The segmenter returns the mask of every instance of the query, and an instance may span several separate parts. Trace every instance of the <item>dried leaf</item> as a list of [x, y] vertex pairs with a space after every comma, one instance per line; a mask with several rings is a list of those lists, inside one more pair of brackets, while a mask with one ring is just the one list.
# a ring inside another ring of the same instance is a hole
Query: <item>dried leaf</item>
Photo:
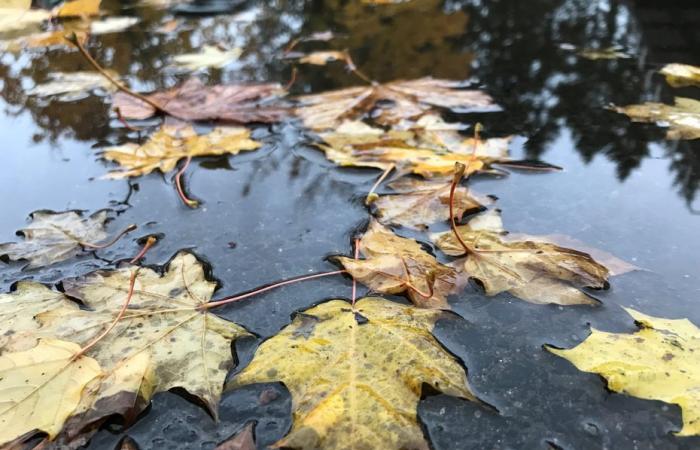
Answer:
[[99, 365], [94, 359], [84, 356], [73, 359], [80, 350], [80, 346], [73, 343], [52, 339], [43, 339], [33, 349], [17, 352], [4, 352], [0, 357], [0, 445], [6, 443], [35, 430], [46, 432], [51, 439], [59, 433], [65, 421], [74, 411], [78, 405], [84, 388], [94, 379], [102, 374]]
[[302, 96], [297, 98], [300, 105], [295, 112], [303, 121], [305, 126], [314, 130], [336, 129], [344, 120], [357, 120], [372, 112], [372, 119], [381, 124], [392, 125], [403, 119], [415, 118], [435, 107], [463, 110], [492, 110], [496, 108], [491, 97], [479, 90], [457, 89], [463, 86], [460, 82], [427, 77], [409, 81], [399, 81], [362, 87], [353, 87], [317, 94]]
[[22, 242], [0, 244], [0, 256], [5, 255], [12, 260], [28, 260], [28, 269], [45, 266], [66, 260], [83, 253], [81, 242], [94, 243], [104, 240], [107, 236], [104, 228], [107, 217], [107, 211], [102, 210], [84, 219], [79, 211], [69, 211], [56, 213], [48, 211], [36, 211], [30, 215], [31, 223], [25, 228], [18, 231], [24, 238]]
[[[307, 310], [277, 335], [264, 342], [257, 350], [253, 360], [234, 380], [234, 386], [256, 383], [282, 381], [291, 392], [294, 423], [289, 434], [274, 446], [304, 449], [429, 449], [417, 420], [417, 410], [422, 384], [426, 383], [445, 394], [477, 401], [469, 388], [463, 367], [438, 343], [431, 333], [435, 323], [443, 314], [438, 311], [417, 309], [378, 298], [363, 298], [353, 306], [343, 300], [333, 300]], [[298, 331], [306, 328], [303, 317], [315, 321], [310, 334]]]
[[[610, 271], [586, 253], [552, 244], [540, 237], [530, 238], [525, 235], [519, 235], [516, 240], [509, 239], [503, 230], [500, 216], [497, 211], [491, 211], [474, 218], [466, 225], [458, 226], [458, 231], [463, 241], [470, 249], [470, 253], [464, 258], [453, 262], [454, 266], [462, 270], [461, 276], [477, 279], [483, 286], [487, 295], [491, 296], [506, 291], [528, 302], [540, 304], [552, 303], [564, 305], [585, 304], [597, 304], [597, 301], [580, 290], [585, 287], [597, 289], [607, 288]], [[454, 256], [464, 256], [465, 250], [451, 231], [431, 235], [431, 238], [444, 253]]]
[[139, 19], [135, 17], [109, 17], [98, 21], [94, 21], [90, 23], [90, 32], [96, 35], [120, 32], [125, 30], [138, 23]]
[[[399, 225], [410, 228], [419, 229], [426, 229], [430, 224], [451, 219], [449, 204], [451, 183], [442, 181], [423, 181], [413, 178], [403, 178], [388, 185], [398, 194], [380, 195], [372, 204], [375, 216], [383, 224]], [[464, 213], [475, 213], [484, 208], [484, 204], [491, 204], [490, 198], [479, 198], [472, 196], [466, 187], [457, 187], [454, 196], [454, 213], [456, 218], [460, 220]]]
[[347, 61], [347, 53], [340, 51], [317, 51], [305, 55], [299, 59], [300, 63], [316, 65], [320, 65], [322, 66], [335, 61]]
[[[40, 84], [27, 91], [27, 95], [40, 97], [59, 96], [57, 99], [61, 101], [72, 101], [85, 95], [90, 91], [96, 89], [103, 89], [112, 92], [115, 88], [111, 82], [98, 72], [74, 72], [70, 73], [58, 72], [50, 74], [51, 81], [43, 84]], [[50, 44], [51, 41], [43, 41], [42, 44]], [[49, 37], [52, 40], [53, 36]]]
[[253, 433], [254, 422], [248, 422], [245, 427], [227, 440], [217, 446], [215, 450], [256, 450], [256, 446]]
[[373, 219], [359, 243], [360, 254], [367, 259], [357, 260], [346, 257], [337, 257], [337, 259], [353, 277], [375, 291], [390, 294], [406, 292], [410, 300], [418, 307], [448, 309], [447, 296], [458, 289], [456, 282], [457, 275], [455, 270], [441, 264], [431, 255], [425, 251], [417, 241], [398, 236]]
[[239, 48], [235, 48], [230, 50], [222, 50], [217, 46], [203, 45], [201, 52], [178, 55], [173, 58], [175, 65], [181, 68], [194, 71], [205, 68], [220, 68], [224, 67], [233, 61], [238, 59], [243, 51]]
[[[205, 86], [197, 78], [191, 78], [180, 86], [169, 90], [148, 95], [149, 99], [166, 109], [168, 113], [182, 120], [199, 121], [217, 120], [240, 123], [259, 122], [274, 122], [279, 120], [285, 115], [285, 111], [278, 107], [267, 105], [268, 102], [284, 94], [284, 90], [277, 84], [237, 85], [227, 85]], [[153, 116], [156, 112], [154, 108], [146, 103], [127, 94], [120, 92], [114, 95], [113, 106], [119, 108], [124, 118], [131, 119], [145, 119]]]
[[243, 150], [253, 150], [259, 148], [261, 143], [250, 139], [250, 130], [240, 127], [218, 127], [208, 134], [198, 135], [190, 125], [183, 127], [163, 125], [160, 130], [155, 133], [142, 145], [131, 143], [109, 148], [102, 152], [101, 156], [107, 160], [116, 162], [122, 166], [123, 170], [113, 171], [108, 174], [107, 178], [120, 178], [141, 176], [156, 170], [166, 173], [174, 169], [179, 160], [189, 156], [193, 157], [210, 155], [237, 154]]
[[664, 104], [648, 102], [643, 104], [612, 108], [617, 112], [625, 114], [630, 117], [633, 121], [640, 122], [654, 122], [658, 125], [668, 127], [666, 138], [674, 140], [681, 139], [696, 139], [700, 138], [700, 101], [688, 98], [676, 97], [674, 106]]
[[85, 17], [98, 15], [100, 6], [101, 0], [70, 0], [65, 2], [56, 8], [54, 12], [55, 16], [63, 18], [70, 17]]
[[700, 329], [687, 319], [673, 320], [648, 316], [632, 309], [625, 309], [634, 319], [640, 330], [633, 334], [609, 333], [593, 329], [584, 342], [569, 350], [561, 350], [546, 345], [547, 350], [570, 361], [580, 370], [599, 374], [606, 379], [610, 390], [645, 399], [656, 400], [679, 405], [682, 411], [683, 427], [677, 436], [700, 435], [700, 427]]
[[674, 87], [682, 87], [695, 85], [696, 86], [700, 86], [700, 67], [684, 64], [679, 64], [676, 63], [672, 64], [668, 64], [661, 69], [660, 73], [664, 75], [669, 84]]

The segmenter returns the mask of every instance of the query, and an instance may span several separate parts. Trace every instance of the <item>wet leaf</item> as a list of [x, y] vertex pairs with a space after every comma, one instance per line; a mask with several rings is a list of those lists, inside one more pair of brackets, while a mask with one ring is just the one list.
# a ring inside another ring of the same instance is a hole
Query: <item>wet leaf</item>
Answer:
[[54, 15], [60, 18], [71, 17], [85, 17], [98, 15], [100, 6], [101, 0], [68, 0], [54, 10]]
[[337, 128], [345, 120], [358, 120], [371, 113], [372, 119], [381, 124], [390, 125], [405, 119], [415, 118], [436, 107], [463, 110], [492, 110], [496, 108], [491, 97], [481, 91], [461, 89], [462, 83], [450, 80], [435, 79], [427, 77], [408, 81], [398, 81], [361, 87], [354, 87], [298, 97], [299, 107], [296, 108], [296, 113], [303, 121], [305, 126], [314, 130], [323, 130]]
[[668, 64], [661, 69], [660, 73], [666, 77], [667, 82], [673, 87], [696, 86], [700, 86], [700, 67], [684, 64]]
[[[342, 166], [372, 167], [384, 170], [394, 166], [402, 173], [414, 173], [425, 177], [444, 176], [451, 176], [457, 161], [467, 166], [466, 173], [470, 174], [479, 171], [489, 171], [493, 164], [510, 164], [514, 162], [508, 158], [508, 147], [511, 137], [484, 139], [465, 138], [453, 129], [443, 129], [417, 128], [409, 130], [392, 130], [385, 132], [380, 129], [371, 127], [361, 122], [345, 122], [337, 130], [319, 134], [324, 142], [318, 145], [325, 153], [327, 158]], [[538, 170], [550, 170], [559, 168], [543, 163], [539, 163], [534, 167]], [[527, 168], [529, 164], [523, 164], [523, 168]]]
[[678, 139], [696, 139], [700, 138], [700, 101], [688, 98], [676, 97], [674, 106], [659, 103], [647, 102], [647, 103], [614, 108], [615, 112], [623, 113], [630, 117], [633, 121], [640, 122], [653, 122], [660, 126], [668, 127], [667, 135], [667, 139], [677, 140]]
[[640, 330], [632, 334], [610, 333], [594, 329], [584, 342], [572, 349], [564, 350], [546, 346], [549, 351], [570, 361], [580, 370], [599, 374], [606, 379], [609, 390], [640, 398], [661, 401], [679, 405], [682, 411], [683, 427], [678, 436], [700, 435], [700, 357], [700, 329], [687, 319], [673, 320], [648, 316], [632, 309], [625, 309], [634, 319]]
[[234, 380], [234, 386], [257, 383], [282, 381], [291, 392], [294, 423], [290, 432], [274, 446], [304, 449], [429, 449], [417, 419], [417, 409], [423, 382], [446, 394], [476, 401], [468, 386], [465, 372], [455, 358], [446, 351], [431, 334], [434, 324], [444, 314], [439, 311], [425, 310], [397, 304], [380, 298], [363, 298], [354, 307], [345, 301], [333, 300], [304, 311], [304, 316], [315, 318], [315, 325], [309, 336], [297, 332], [299, 327], [305, 327], [299, 315], [277, 335], [264, 342], [257, 350], [253, 360]]
[[209, 155], [237, 154], [243, 150], [253, 150], [259, 148], [261, 143], [250, 139], [250, 130], [240, 127], [217, 127], [208, 134], [198, 135], [192, 127], [188, 125], [183, 127], [171, 126], [165, 124], [142, 145], [131, 143], [109, 148], [100, 155], [107, 160], [116, 162], [122, 166], [122, 170], [113, 171], [108, 174], [107, 178], [119, 178], [141, 176], [156, 170], [166, 173], [174, 169], [179, 160], [189, 156], [193, 157]]
[[[259, 122], [274, 122], [280, 120], [285, 114], [285, 109], [268, 104], [273, 100], [284, 94], [284, 90], [277, 84], [235, 85], [226, 85], [204, 86], [201, 81], [195, 78], [191, 78], [180, 86], [172, 89], [147, 95], [149, 99], [164, 107], [170, 114], [182, 120], [199, 121], [217, 120], [240, 123]], [[129, 95], [119, 92], [114, 97], [112, 106], [120, 108], [121, 114], [128, 119], [146, 119], [156, 114], [155, 109], [144, 102]]]
[[[64, 47], [68, 49], [74, 48], [66, 38], [69, 30], [63, 29], [42, 33], [33, 34], [8, 41], [2, 44], [2, 48], [11, 52], [18, 52], [25, 49]], [[84, 31], [76, 29], [70, 31], [75, 34], [76, 38], [82, 45], [87, 41], [88, 34]], [[99, 86], [111, 90], [113, 86]], [[90, 74], [92, 72], [81, 72]]]
[[31, 1], [21, 0], [11, 0], [9, 3], [5, 2], [0, 7], [0, 32], [4, 32], [17, 30], [21, 30], [27, 27], [40, 24], [52, 16], [48, 11], [40, 9], [30, 9], [31, 5]]
[[580, 51], [579, 55], [587, 59], [592, 60], [601, 60], [624, 59], [631, 58], [631, 56], [623, 51], [618, 47], [609, 47], [600, 49], [590, 48], [585, 48]]
[[[61, 101], [72, 101], [82, 97], [91, 90], [98, 89], [103, 89], [109, 91], [115, 90], [113, 84], [98, 72], [75, 72], [69, 73], [58, 72], [50, 74], [51, 81], [38, 85], [27, 91], [27, 95], [41, 97], [58, 96], [57, 99]], [[50, 36], [50, 41], [44, 41], [40, 44], [52, 44], [54, 36]]]
[[[587, 304], [597, 304], [597, 301], [580, 290], [585, 287], [597, 289], [607, 288], [608, 284], [609, 270], [586, 253], [547, 242], [544, 238], [518, 235], [511, 240], [503, 230], [501, 219], [497, 211], [493, 210], [477, 216], [466, 225], [458, 226], [458, 231], [465, 244], [470, 248], [470, 253], [464, 258], [456, 261], [452, 264], [461, 271], [460, 276], [477, 279], [489, 296], [508, 291], [515, 296], [532, 303], [542, 304], [551, 303], [564, 305]], [[465, 256], [465, 250], [451, 231], [430, 235], [432, 239], [442, 251], [451, 256]]]
[[338, 61], [347, 61], [347, 53], [340, 51], [317, 51], [305, 55], [298, 59], [300, 63], [316, 65], [325, 65], [331, 62]]
[[90, 32], [96, 35], [120, 32], [125, 30], [138, 23], [139, 19], [135, 17], [109, 17], [98, 21], [94, 21], [90, 23]]
[[[398, 193], [379, 196], [372, 204], [374, 214], [382, 224], [400, 225], [405, 227], [417, 229], [426, 229], [429, 225], [437, 222], [449, 220], [450, 216], [449, 200], [451, 183], [443, 181], [424, 181], [413, 178], [402, 178], [388, 185]], [[484, 208], [484, 204], [490, 204], [491, 200], [487, 198], [474, 197], [466, 187], [457, 187], [454, 196], [454, 214], [458, 220], [467, 212], [474, 213]]]
[[217, 446], [215, 450], [256, 450], [257, 447], [254, 438], [253, 430], [254, 426], [254, 422], [248, 422], [245, 427], [230, 438]]
[[48, 211], [36, 211], [30, 215], [31, 223], [17, 232], [25, 238], [19, 242], [0, 244], [0, 256], [4, 255], [13, 260], [28, 260], [28, 269], [45, 266], [66, 260], [83, 253], [82, 243], [95, 243], [105, 239], [107, 235], [104, 228], [107, 217], [107, 210], [102, 210], [86, 218], [82, 217], [81, 213], [77, 211], [69, 211], [56, 213]]
[[221, 50], [218, 46], [204, 45], [200, 52], [184, 54], [176, 56], [173, 59], [175, 65], [181, 68], [193, 71], [205, 68], [220, 68], [224, 67], [233, 61], [238, 59], [242, 52], [240, 48], [234, 48], [230, 50]]
[[72, 414], [79, 404], [83, 390], [92, 380], [101, 375], [100, 367], [94, 359], [84, 356], [73, 359], [80, 350], [80, 346], [74, 343], [51, 339], [43, 339], [33, 349], [17, 352], [4, 352], [0, 357], [0, 445], [4, 444], [33, 431], [44, 431], [52, 438], [59, 433], [66, 419]]
[[[206, 279], [202, 263], [190, 253], [178, 253], [162, 273], [153, 269], [133, 267], [110, 271], [98, 271], [79, 278], [62, 282], [66, 293], [82, 302], [88, 309], [68, 307], [51, 298], [21, 310], [23, 320], [17, 320], [5, 347], [19, 352], [34, 344], [37, 339], [59, 339], [83, 346], [91, 342], [112, 324], [127, 298], [132, 271], [137, 271], [133, 296], [124, 316], [104, 338], [88, 349], [86, 355], [99, 363], [103, 373], [86, 388], [72, 415], [70, 426], [76, 433], [87, 425], [113, 414], [120, 414], [131, 417], [143, 410], [155, 393], [179, 387], [200, 399], [215, 418], [225, 377], [233, 364], [231, 341], [248, 334], [242, 327], [218, 317], [199, 307], [210, 300], [216, 286], [215, 282]], [[32, 285], [31, 289], [46, 298], [46, 291]], [[32, 316], [39, 328], [26, 315], [35, 313], [39, 309], [46, 309]], [[27, 287], [19, 300], [30, 298]], [[0, 302], [0, 308], [12, 308], [9, 303]], [[0, 396], [0, 406], [6, 400]]]
[[404, 292], [415, 305], [424, 308], [449, 308], [446, 297], [458, 289], [456, 282], [457, 274], [455, 270], [439, 263], [434, 257], [425, 251], [417, 241], [396, 235], [389, 229], [373, 219], [359, 244], [360, 255], [367, 259], [356, 260], [348, 257], [340, 257], [336, 258], [353, 277], [373, 290], [381, 293], [396, 294]]

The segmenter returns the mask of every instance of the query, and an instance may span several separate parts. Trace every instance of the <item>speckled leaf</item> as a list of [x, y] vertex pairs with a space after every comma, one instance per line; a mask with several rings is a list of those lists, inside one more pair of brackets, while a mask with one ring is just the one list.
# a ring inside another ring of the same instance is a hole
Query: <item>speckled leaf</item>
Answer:
[[34, 268], [48, 265], [69, 259], [83, 252], [80, 242], [93, 243], [103, 240], [107, 237], [104, 227], [107, 217], [107, 210], [101, 210], [86, 218], [82, 217], [81, 213], [77, 211], [69, 211], [56, 213], [48, 211], [36, 211], [30, 215], [31, 223], [17, 232], [24, 237], [24, 241], [0, 244], [0, 256], [5, 255], [12, 260], [27, 260], [29, 263], [27, 267]]
[[700, 435], [700, 329], [686, 319], [672, 320], [648, 316], [632, 309], [626, 309], [641, 329], [633, 334], [610, 333], [593, 329], [584, 342], [569, 350], [562, 350], [547, 346], [549, 351], [570, 361], [580, 370], [599, 374], [606, 379], [609, 390], [645, 399], [658, 400], [679, 405], [682, 411], [683, 427], [677, 435], [681, 436]]
[[360, 253], [365, 259], [356, 260], [348, 257], [336, 257], [337, 261], [357, 280], [378, 292], [392, 294], [405, 292], [411, 301], [418, 307], [448, 309], [447, 296], [457, 290], [457, 274], [454, 269], [441, 264], [431, 255], [425, 251], [417, 241], [396, 235], [389, 229], [373, 219], [359, 244]]
[[257, 350], [253, 360], [233, 381], [233, 387], [253, 383], [282, 381], [291, 392], [294, 423], [290, 432], [274, 446], [302, 449], [429, 449], [417, 420], [417, 410], [422, 384], [426, 383], [445, 394], [476, 401], [469, 388], [464, 370], [454, 357], [445, 350], [431, 334], [434, 325], [443, 313], [439, 311], [419, 309], [394, 303], [380, 298], [363, 298], [354, 307], [345, 301], [333, 300], [307, 310], [277, 335], [264, 342]]

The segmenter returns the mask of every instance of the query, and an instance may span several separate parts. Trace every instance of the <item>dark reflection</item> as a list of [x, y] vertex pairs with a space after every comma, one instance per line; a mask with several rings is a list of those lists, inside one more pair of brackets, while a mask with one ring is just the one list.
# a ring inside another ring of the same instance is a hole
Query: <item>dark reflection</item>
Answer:
[[[122, 75], [132, 86], [144, 90], [162, 89], [180, 82], [186, 76], [168, 66], [172, 55], [193, 51], [208, 42], [244, 49], [243, 58], [224, 69], [201, 72], [208, 83], [228, 83], [244, 80], [284, 82], [289, 77], [290, 64], [280, 58], [282, 50], [294, 37], [331, 29], [341, 37], [329, 43], [303, 43], [299, 49], [348, 48], [361, 70], [380, 81], [429, 75], [459, 79], [474, 77], [504, 106], [504, 112], [479, 116], [491, 134], [518, 133], [530, 138], [526, 145], [527, 157], [546, 159], [545, 153], [562, 135], [569, 135], [585, 163], [602, 154], [616, 163], [619, 180], [624, 180], [650, 156], [667, 158], [676, 188], [690, 206], [697, 194], [700, 175], [700, 142], [671, 142], [664, 140], [664, 131], [656, 126], [633, 124], [625, 117], [605, 109], [609, 104], [627, 104], [653, 100], [669, 102], [678, 94], [693, 95], [691, 90], [671, 90], [656, 72], [666, 62], [699, 63], [694, 51], [700, 40], [690, 17], [698, 12], [698, 5], [683, 1], [657, 7], [651, 1], [627, 2], [604, 0], [461, 1], [421, 0], [378, 7], [347, 0], [255, 2], [196, 1], [170, 10], [114, 0], [102, 2], [108, 12], [139, 16], [142, 21], [127, 32], [94, 36], [89, 41], [90, 50], [101, 63]], [[93, 142], [115, 137], [109, 122], [109, 100], [95, 95], [72, 103], [25, 97], [26, 88], [45, 81], [52, 71], [90, 70], [79, 54], [67, 48], [7, 54], [0, 60], [0, 75], [7, 116], [29, 112], [36, 126], [35, 141], [57, 141], [62, 135]], [[301, 66], [295, 92], [315, 91], [362, 83], [338, 64], [322, 67]], [[590, 61], [562, 44], [582, 48], [604, 48], [617, 46], [634, 57], [627, 59]], [[178, 29], [166, 33], [159, 30], [165, 20], [178, 19]], [[223, 12], [217, 15], [182, 15], [175, 12]], [[454, 118], [472, 122], [472, 116]]]

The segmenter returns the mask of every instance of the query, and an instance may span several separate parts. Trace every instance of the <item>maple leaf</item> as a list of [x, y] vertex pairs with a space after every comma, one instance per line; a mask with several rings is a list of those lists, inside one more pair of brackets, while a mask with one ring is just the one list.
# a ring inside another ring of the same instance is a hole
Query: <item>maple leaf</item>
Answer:
[[682, 87], [695, 85], [700, 86], [700, 67], [684, 64], [679, 64], [675, 63], [673, 64], [668, 64], [663, 67], [660, 72], [666, 79], [669, 84], [674, 87]]
[[198, 135], [190, 125], [182, 126], [164, 125], [142, 145], [129, 143], [116, 147], [107, 148], [100, 154], [104, 159], [116, 162], [125, 169], [109, 172], [107, 178], [119, 178], [141, 176], [156, 170], [166, 173], [174, 169], [178, 161], [183, 158], [210, 155], [237, 154], [243, 150], [253, 150], [259, 148], [261, 143], [250, 139], [250, 130], [240, 127], [218, 127], [208, 134]]
[[[27, 95], [40, 97], [59, 96], [57, 99], [61, 101], [73, 101], [82, 97], [88, 92], [95, 89], [102, 89], [110, 92], [115, 90], [114, 85], [100, 73], [83, 71], [84, 72], [57, 72], [50, 74], [51, 81], [36, 86], [27, 91]], [[53, 36], [39, 42], [28, 42], [28, 45], [50, 46], [53, 38]]]
[[[397, 194], [381, 195], [371, 203], [376, 217], [383, 224], [399, 225], [410, 228], [423, 229], [436, 222], [450, 219], [450, 211], [449, 204], [451, 183], [442, 181], [424, 181], [413, 178], [402, 178], [387, 185]], [[492, 203], [489, 198], [479, 198], [472, 196], [466, 187], [456, 187], [454, 197], [454, 211], [456, 219], [460, 219], [467, 212], [474, 213], [484, 209], [483, 205]]]
[[[179, 87], [145, 96], [150, 100], [161, 106], [170, 114], [182, 120], [195, 121], [204, 121], [215, 120], [239, 123], [260, 122], [275, 122], [279, 120], [285, 115], [285, 111], [278, 107], [268, 105], [269, 101], [285, 94], [284, 89], [277, 84], [227, 85], [204, 86], [198, 78], [191, 78]], [[119, 108], [122, 116], [128, 119], [146, 119], [156, 114], [156, 110], [150, 105], [132, 96], [119, 91], [113, 98], [113, 106]]]
[[452, 175], [456, 162], [466, 165], [466, 174], [490, 171], [493, 164], [501, 164], [516, 165], [521, 168], [533, 168], [537, 170], [549, 170], [561, 168], [540, 162], [536, 163], [513, 161], [508, 158], [508, 147], [511, 137], [484, 139], [464, 138], [454, 129], [441, 129], [434, 127], [422, 127], [406, 130], [392, 130], [385, 132], [380, 129], [371, 127], [361, 122], [345, 122], [336, 131], [319, 133], [324, 142], [316, 145], [325, 152], [327, 158], [342, 166], [371, 167], [386, 170], [395, 166], [401, 173], [412, 173], [428, 177]]
[[205, 45], [201, 48], [201, 52], [184, 54], [175, 56], [173, 60], [176, 66], [193, 71], [205, 68], [220, 68], [224, 67], [234, 60], [238, 59], [242, 52], [241, 48], [235, 48], [228, 50], [223, 50], [217, 46]]
[[[192, 254], [181, 252], [176, 255], [162, 273], [149, 268], [128, 268], [110, 271], [98, 271], [80, 278], [63, 281], [65, 292], [83, 303], [88, 309], [81, 309], [66, 299], [56, 299], [34, 284], [22, 286], [21, 298], [47, 298], [43, 301], [36, 300], [19, 312], [8, 302], [0, 301], [0, 308], [9, 308], [8, 318], [23, 314], [23, 320], [15, 320], [5, 348], [14, 351], [24, 351], [39, 339], [39, 346], [45, 339], [57, 339], [75, 344], [79, 348], [87, 348], [85, 356], [94, 359], [101, 368], [100, 376], [85, 389], [79, 403], [70, 414], [73, 429], [78, 430], [107, 416], [117, 413], [131, 418], [144, 408], [155, 393], [178, 387], [201, 399], [213, 416], [217, 418], [217, 407], [225, 377], [233, 364], [231, 345], [233, 340], [248, 334], [242, 327], [213, 315], [201, 306], [210, 300], [216, 286], [215, 282], [206, 279], [202, 263]], [[130, 303], [120, 320], [115, 323], [129, 293], [132, 275], [135, 279]], [[10, 433], [19, 436], [26, 430], [15, 428]], [[30, 370], [41, 372], [43, 365], [38, 363]], [[112, 329], [99, 340], [94, 340], [113, 325]], [[0, 393], [0, 406], [7, 399]], [[34, 430], [29, 416], [27, 426]]]
[[403, 449], [429, 449], [417, 420], [417, 406], [420, 399], [422, 383], [426, 383], [445, 394], [478, 401], [469, 388], [465, 372], [456, 359], [443, 348], [431, 333], [435, 323], [444, 313], [440, 311], [419, 309], [378, 298], [363, 298], [353, 306], [344, 300], [333, 300], [314, 307], [296, 316], [292, 323], [259, 347], [252, 361], [232, 382], [233, 387], [249, 384], [282, 381], [291, 392], [294, 423], [290, 433], [273, 446], [309, 449], [358, 449], [362, 448]]
[[482, 91], [458, 89], [464, 85], [460, 82], [427, 77], [408, 81], [400, 80], [382, 84], [373, 84], [369, 86], [347, 88], [316, 94], [302, 96], [297, 98], [299, 105], [294, 112], [303, 120], [305, 126], [314, 130], [322, 130], [336, 128], [344, 121], [361, 119], [365, 114], [372, 113], [372, 118], [378, 123], [388, 125], [394, 124], [403, 119], [415, 118], [436, 107], [464, 110], [496, 110], [493, 99]]
[[[460, 276], [478, 279], [488, 296], [506, 291], [526, 301], [541, 304], [551, 303], [564, 305], [585, 304], [598, 304], [596, 300], [579, 289], [584, 287], [603, 289], [608, 287], [609, 270], [586, 253], [554, 244], [543, 237], [532, 237], [520, 234], [510, 239], [504, 231], [499, 211], [493, 210], [476, 217], [457, 229], [462, 241], [470, 248], [467, 256], [450, 264], [461, 271]], [[463, 256], [466, 251], [453, 232], [431, 234], [431, 238], [444, 253], [453, 256]], [[616, 267], [625, 267], [621, 261]], [[634, 266], [627, 265], [629, 271]]]
[[654, 317], [626, 308], [627, 312], [633, 317], [640, 330], [632, 334], [610, 333], [593, 329], [585, 341], [572, 349], [564, 350], [545, 345], [547, 350], [568, 360], [580, 370], [599, 374], [606, 379], [609, 390], [640, 398], [660, 401], [680, 405], [682, 412], [683, 426], [677, 436], [700, 435], [700, 377], [698, 373], [700, 366], [700, 329], [687, 319], [673, 320]]
[[660, 126], [664, 126], [668, 127], [666, 138], [674, 140], [683, 139], [696, 139], [700, 138], [700, 101], [688, 98], [675, 97], [675, 105], [671, 106], [666, 104], [649, 102], [642, 104], [613, 108], [614, 111], [625, 114], [631, 118], [634, 122], [653, 122]]
[[377, 292], [392, 294], [406, 292], [409, 298], [415, 305], [426, 308], [449, 308], [446, 297], [458, 289], [456, 284], [457, 272], [452, 268], [441, 264], [431, 255], [425, 251], [417, 241], [398, 236], [373, 218], [367, 230], [359, 242], [360, 254], [367, 259], [360, 260], [344, 257], [335, 258], [354, 278]]
[[0, 256], [6, 256], [12, 260], [25, 260], [29, 262], [26, 268], [34, 268], [49, 265], [69, 259], [84, 252], [81, 244], [100, 241], [107, 237], [104, 227], [108, 217], [108, 210], [101, 210], [88, 217], [83, 217], [80, 211], [53, 212], [49, 211], [37, 211], [30, 214], [31, 223], [16, 233], [24, 237], [24, 241], [0, 244]]

